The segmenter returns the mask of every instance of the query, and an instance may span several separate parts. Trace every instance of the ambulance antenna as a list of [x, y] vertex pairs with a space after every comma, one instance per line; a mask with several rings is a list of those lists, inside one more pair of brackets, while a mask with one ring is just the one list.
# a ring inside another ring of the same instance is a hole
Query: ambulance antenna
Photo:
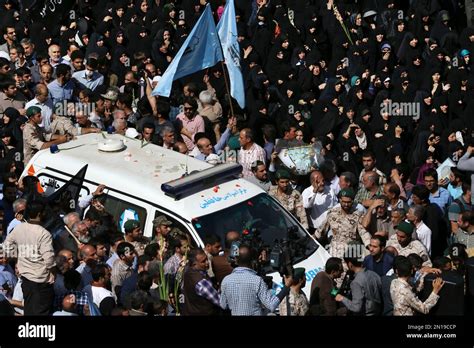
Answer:
[[189, 155], [186, 154], [185, 170], [185, 172], [183, 176], [185, 176], [185, 177], [189, 175], [188, 172], [188, 161]]

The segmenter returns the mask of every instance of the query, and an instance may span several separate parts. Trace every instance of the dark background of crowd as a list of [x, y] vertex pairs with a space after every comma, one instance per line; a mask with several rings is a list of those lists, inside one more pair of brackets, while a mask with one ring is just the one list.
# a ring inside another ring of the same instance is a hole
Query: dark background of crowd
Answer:
[[[141, 137], [145, 127], [153, 128], [152, 142], [170, 148], [184, 140], [186, 130], [179, 118], [182, 106], [194, 98], [201, 111], [207, 106], [201, 97], [201, 91], [215, 91], [213, 105], [219, 103], [223, 110], [217, 113], [212, 107], [209, 116], [204, 118], [205, 128], [185, 149], [175, 146], [175, 150], [188, 154], [200, 139], [207, 138], [215, 145], [222, 134], [233, 110], [238, 121], [226, 146], [240, 150], [239, 131], [248, 127], [252, 132], [252, 141], [266, 149], [265, 160], [269, 164], [278, 139], [301, 145], [319, 142], [326, 160], [333, 160], [337, 169], [319, 168], [328, 184], [338, 174], [352, 172], [357, 179], [365, 167], [363, 158], [370, 157], [381, 173], [404, 188], [407, 202], [415, 185], [425, 185], [426, 176], [435, 177], [432, 170], [449, 158], [456, 164], [474, 142], [472, 114], [474, 110], [472, 61], [470, 57], [474, 47], [474, 28], [468, 27], [464, 9], [455, 1], [335, 1], [344, 21], [343, 27], [325, 1], [235, 1], [242, 68], [245, 84], [246, 107], [242, 111], [235, 102], [230, 106], [221, 65], [176, 81], [170, 98], [151, 98], [150, 90], [167, 68], [204, 8], [205, 1], [81, 1], [62, 4], [66, 9], [43, 21], [37, 14], [41, 6], [7, 0], [1, 3], [0, 22], [4, 41], [0, 48], [11, 59], [0, 58], [1, 156], [0, 168], [4, 188], [14, 186], [23, 168], [24, 137], [22, 131], [30, 117], [24, 104], [45, 94], [38, 85], [46, 85], [53, 108], [59, 116], [58, 104], [64, 101], [94, 106], [94, 112], [84, 119], [75, 111], [68, 122], [83, 128], [115, 129], [118, 133], [135, 128]], [[430, 221], [438, 239], [433, 257], [443, 256], [451, 228], [446, 207], [438, 222]], [[457, 170], [449, 184], [452, 190], [465, 193], [471, 181], [468, 171]], [[392, 105], [417, 105], [420, 113], [406, 116]], [[217, 21], [225, 1], [209, 1]], [[300, 189], [308, 186], [311, 178], [292, 176]], [[79, 72], [93, 71], [86, 87]], [[4, 195], [4, 204], [10, 207], [16, 192]], [[171, 142], [164, 138], [171, 128], [175, 137]], [[295, 132], [302, 132], [302, 138], [295, 142]], [[114, 242], [110, 239], [103, 242], [109, 248]], [[53, 52], [57, 44], [61, 53]], [[440, 186], [449, 187], [445, 180]]]

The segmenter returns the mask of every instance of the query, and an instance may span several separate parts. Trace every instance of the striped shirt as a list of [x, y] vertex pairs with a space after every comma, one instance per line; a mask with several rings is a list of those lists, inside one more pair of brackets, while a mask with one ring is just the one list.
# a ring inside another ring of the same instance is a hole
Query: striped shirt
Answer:
[[248, 150], [241, 148], [238, 154], [238, 163], [242, 165], [243, 169], [242, 174], [244, 178], [246, 178], [254, 176], [251, 169], [252, 163], [259, 160], [265, 163], [265, 157], [266, 157], [264, 149], [257, 144], [254, 143]]

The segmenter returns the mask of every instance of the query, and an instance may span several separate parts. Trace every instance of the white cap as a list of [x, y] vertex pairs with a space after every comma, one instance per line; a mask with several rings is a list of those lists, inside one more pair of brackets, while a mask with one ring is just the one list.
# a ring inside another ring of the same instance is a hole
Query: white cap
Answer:
[[138, 131], [134, 128], [128, 128], [125, 133], [125, 137], [126, 136], [130, 138], [135, 138], [139, 135]]
[[0, 57], [5, 58], [9, 61], [10, 61], [10, 57], [9, 54], [4, 51], [0, 50]]
[[162, 76], [158, 76], [158, 75], [154, 77], [153, 76], [152, 82], [156, 82], [157, 83], [161, 80]]
[[220, 159], [218, 155], [216, 154], [209, 154], [206, 159], [206, 162], [210, 164], [216, 165], [216, 164], [220, 163]]

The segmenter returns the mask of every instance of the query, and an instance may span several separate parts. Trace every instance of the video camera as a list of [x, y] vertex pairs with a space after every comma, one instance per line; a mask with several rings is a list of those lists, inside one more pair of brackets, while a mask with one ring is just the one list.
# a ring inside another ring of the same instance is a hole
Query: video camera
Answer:
[[334, 298], [337, 294], [340, 294], [345, 297], [350, 298], [352, 297], [351, 289], [350, 287], [351, 283], [355, 276], [354, 272], [348, 271], [347, 271], [345, 276], [339, 289], [335, 288], [331, 290], [331, 294]]
[[270, 264], [273, 270], [278, 271], [281, 276], [293, 276], [293, 267], [294, 261], [297, 255], [304, 255], [307, 245], [307, 237], [298, 235], [298, 226], [292, 226], [287, 229], [287, 238], [280, 240], [276, 240], [270, 254]]
[[256, 228], [252, 228], [250, 229], [246, 229], [242, 232], [242, 236], [240, 240], [234, 241], [231, 245], [230, 251], [228, 259], [229, 263], [234, 267], [236, 267], [236, 259], [239, 254], [239, 249], [241, 245], [245, 245], [256, 252], [257, 256], [255, 259], [255, 263], [252, 268], [263, 276], [262, 265], [268, 262], [266, 260], [262, 259], [261, 255], [269, 252], [269, 246], [265, 244], [261, 236], [260, 231]]

